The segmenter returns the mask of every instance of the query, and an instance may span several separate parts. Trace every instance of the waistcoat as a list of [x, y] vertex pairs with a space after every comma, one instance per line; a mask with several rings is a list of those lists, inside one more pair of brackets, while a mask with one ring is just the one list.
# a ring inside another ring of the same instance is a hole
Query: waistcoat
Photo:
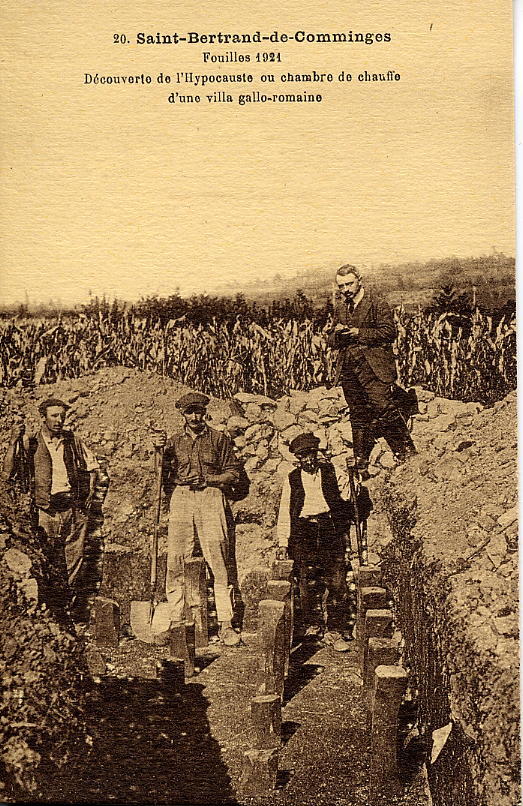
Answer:
[[[334, 468], [331, 463], [319, 464], [321, 479], [321, 486], [324, 497], [334, 521], [336, 530], [343, 531], [347, 523], [348, 503], [341, 498]], [[296, 468], [289, 474], [290, 494], [290, 508], [291, 530], [299, 516], [305, 500], [305, 492], [302, 481], [300, 468]]]
[[[49, 508], [52, 484], [52, 462], [50, 454], [41, 432], [29, 439], [29, 458], [33, 473], [35, 503], [38, 508], [45, 509]], [[64, 462], [71, 487], [71, 494], [76, 504], [82, 504], [87, 497], [89, 490], [89, 480], [83, 457], [75, 442], [74, 434], [70, 431], [64, 431]]]

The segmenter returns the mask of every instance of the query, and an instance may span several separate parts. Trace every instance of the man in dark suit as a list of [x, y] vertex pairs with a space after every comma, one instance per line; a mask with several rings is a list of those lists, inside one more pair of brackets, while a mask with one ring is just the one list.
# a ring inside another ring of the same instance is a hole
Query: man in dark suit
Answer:
[[341, 296], [334, 312], [336, 324], [329, 338], [330, 345], [340, 349], [335, 372], [334, 385], [341, 385], [349, 408], [353, 435], [353, 444], [357, 467], [363, 479], [368, 478], [368, 461], [376, 438], [383, 436], [389, 445], [399, 464], [416, 451], [403, 415], [398, 408], [394, 396], [394, 391], [397, 372], [392, 346], [396, 333], [392, 311], [385, 301], [364, 288], [361, 275], [356, 266], [344, 265], [336, 272], [336, 281]]

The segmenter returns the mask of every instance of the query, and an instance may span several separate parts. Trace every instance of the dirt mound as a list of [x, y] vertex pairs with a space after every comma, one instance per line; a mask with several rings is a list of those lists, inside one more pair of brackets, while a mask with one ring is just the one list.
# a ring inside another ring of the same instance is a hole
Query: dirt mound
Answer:
[[[189, 389], [155, 373], [117, 367], [47, 386], [36, 387], [35, 391], [3, 390], [0, 405], [8, 427], [18, 409], [28, 417], [28, 431], [39, 428], [38, 402], [51, 395], [63, 398], [71, 405], [68, 421], [107, 466], [111, 484], [104, 507], [106, 566], [115, 580], [107, 579], [106, 593], [113, 596], [116, 588], [126, 588], [130, 598], [143, 598], [148, 574], [148, 554], [153, 528], [154, 472], [150, 429], [157, 426], [172, 434], [183, 422], [174, 402]], [[320, 445], [341, 469], [352, 456], [352, 435], [341, 390], [320, 387], [309, 392], [296, 391], [275, 401], [263, 395], [236, 393], [232, 402], [212, 399], [209, 408], [212, 427], [228, 431], [252, 481], [249, 496], [233, 505], [236, 527], [236, 550], [239, 579], [249, 598], [251, 588], [257, 588], [272, 558], [275, 542], [275, 524], [282, 478], [295, 466], [287, 445], [298, 432], [313, 431], [320, 439]], [[474, 455], [476, 422], [489, 421], [491, 409], [481, 414], [481, 404], [438, 399], [433, 393], [419, 388], [420, 412], [414, 420], [413, 435], [421, 453], [414, 467], [427, 478], [440, 475], [439, 489], [433, 491], [448, 513], [453, 501], [459, 509], [464, 481], [469, 477], [469, 458]], [[368, 485], [376, 507], [369, 529], [371, 560], [377, 560], [383, 545], [391, 538], [379, 494], [380, 478], [394, 467], [394, 459], [384, 440], [380, 440], [372, 453], [370, 471], [375, 478]], [[481, 504], [485, 517], [493, 519], [499, 514], [491, 496]], [[471, 547], [482, 542], [481, 532], [471, 530], [467, 538]], [[162, 532], [165, 537], [167, 513], [162, 514]], [[504, 457], [490, 445], [490, 453], [499, 459]], [[165, 538], [160, 540], [160, 552], [165, 552]], [[0, 440], [7, 440], [7, 428], [0, 436]], [[476, 481], [470, 478], [471, 490]]]

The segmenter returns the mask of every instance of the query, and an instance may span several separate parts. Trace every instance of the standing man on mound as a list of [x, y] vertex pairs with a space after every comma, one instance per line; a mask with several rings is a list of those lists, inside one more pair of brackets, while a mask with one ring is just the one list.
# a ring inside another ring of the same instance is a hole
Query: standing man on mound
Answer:
[[231, 620], [233, 615], [232, 590], [227, 569], [228, 531], [225, 508], [225, 491], [239, 480], [238, 463], [234, 455], [230, 439], [224, 434], [209, 427], [206, 421], [206, 410], [210, 400], [206, 395], [192, 391], [179, 399], [176, 404], [184, 419], [184, 429], [167, 441], [165, 434], [154, 433], [153, 442], [155, 447], [165, 447], [163, 462], [163, 483], [167, 496], [171, 494], [168, 531], [166, 594], [171, 610], [171, 627], [184, 623], [185, 601], [184, 562], [193, 556], [197, 536], [205, 560], [213, 574], [216, 609], [220, 626], [219, 637], [226, 646], [238, 646], [241, 637], [232, 627]]
[[368, 478], [368, 466], [370, 454], [377, 438], [383, 436], [389, 445], [398, 463], [402, 463], [416, 451], [406, 424], [405, 414], [399, 409], [394, 396], [395, 390], [409, 401], [409, 394], [395, 385], [397, 371], [392, 347], [396, 334], [392, 311], [387, 303], [367, 290], [363, 284], [361, 274], [355, 266], [347, 264], [337, 270], [336, 281], [341, 297], [334, 312], [336, 324], [329, 338], [330, 345], [340, 350], [333, 380], [333, 386], [341, 385], [350, 413], [356, 466], [363, 481]]

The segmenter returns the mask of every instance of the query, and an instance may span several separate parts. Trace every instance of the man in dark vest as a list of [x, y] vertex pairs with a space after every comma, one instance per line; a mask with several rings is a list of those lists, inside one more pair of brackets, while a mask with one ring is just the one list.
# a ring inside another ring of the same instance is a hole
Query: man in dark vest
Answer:
[[303, 626], [316, 627], [321, 631], [323, 626], [314, 615], [311, 585], [316, 568], [322, 570], [327, 595], [326, 608], [326, 631], [323, 636], [323, 642], [338, 651], [346, 651], [350, 646], [343, 634], [346, 624], [346, 603], [347, 595], [346, 582], [345, 537], [350, 516], [350, 501], [342, 498], [335, 469], [331, 462], [318, 457], [319, 438], [311, 433], [304, 433], [296, 436], [288, 447], [298, 460], [298, 466], [290, 472], [283, 484], [277, 526], [278, 545], [277, 558], [284, 559], [288, 556], [295, 561], [299, 583], [300, 601]]
[[386, 302], [369, 291], [363, 286], [361, 274], [355, 266], [345, 265], [337, 270], [336, 281], [340, 294], [340, 298], [334, 312], [336, 324], [329, 338], [329, 343], [339, 351], [333, 382], [334, 386], [341, 385], [349, 408], [356, 465], [363, 480], [368, 478], [368, 465], [370, 454], [377, 438], [383, 435], [399, 464], [416, 452], [406, 424], [405, 416], [396, 403], [395, 392], [409, 396], [396, 385], [397, 371], [392, 347], [396, 334], [392, 311]]
[[[38, 528], [44, 540], [44, 549], [55, 573], [63, 582], [62, 596], [65, 600], [60, 603], [65, 607], [73, 607], [78, 605], [81, 599], [81, 583], [84, 560], [84, 546], [88, 514], [96, 481], [98, 465], [95, 458], [80, 438], [71, 431], [63, 428], [68, 407], [62, 400], [51, 398], [40, 403], [39, 412], [42, 418], [42, 428], [34, 437], [28, 437], [25, 433], [25, 426], [22, 422], [13, 427], [9, 446], [4, 461], [4, 478], [9, 481], [13, 480], [18, 472], [19, 448], [23, 446], [23, 455], [27, 466], [38, 519]], [[86, 614], [72, 611], [76, 621], [86, 620]]]

